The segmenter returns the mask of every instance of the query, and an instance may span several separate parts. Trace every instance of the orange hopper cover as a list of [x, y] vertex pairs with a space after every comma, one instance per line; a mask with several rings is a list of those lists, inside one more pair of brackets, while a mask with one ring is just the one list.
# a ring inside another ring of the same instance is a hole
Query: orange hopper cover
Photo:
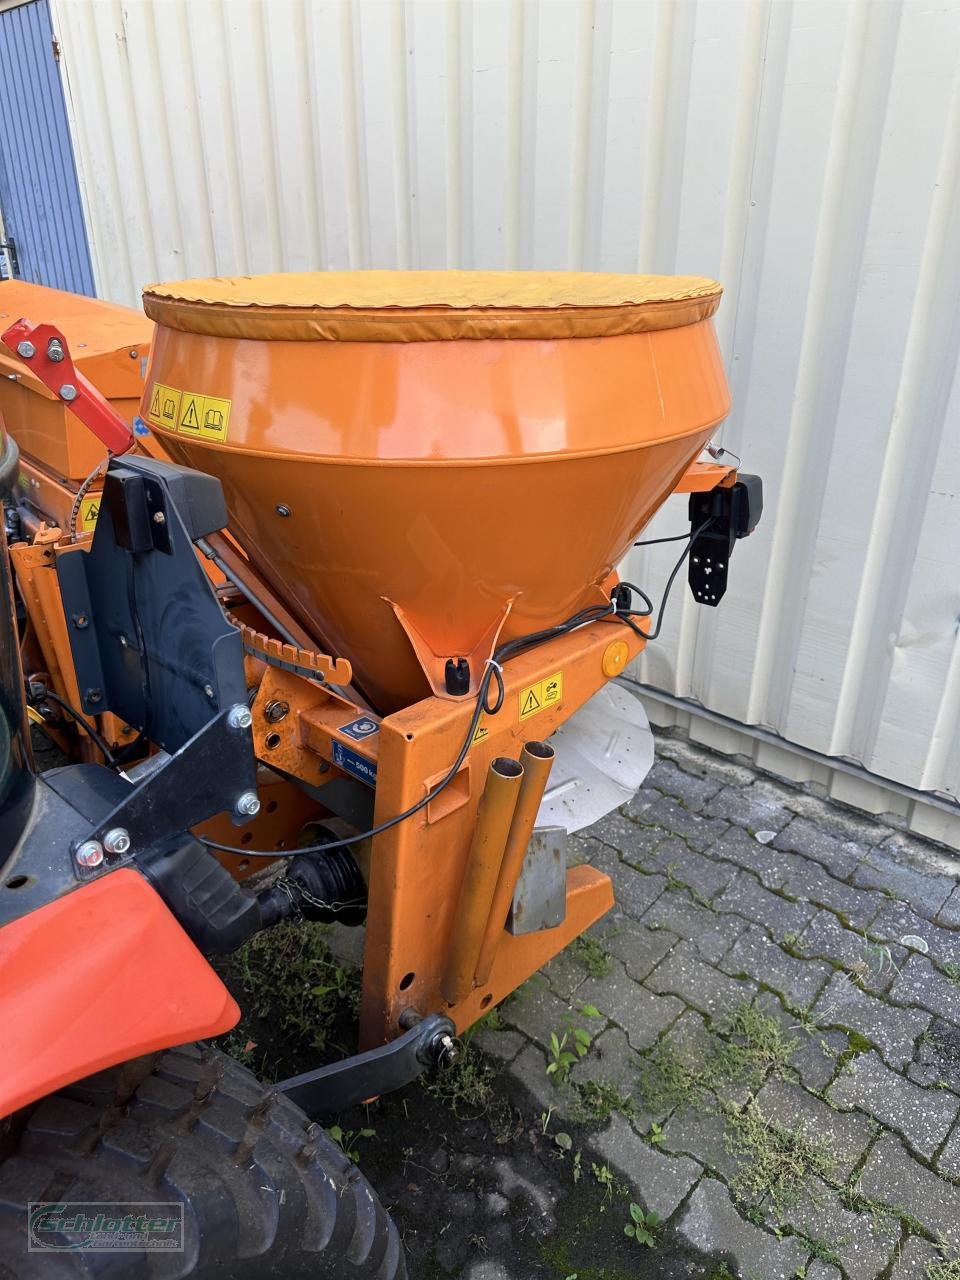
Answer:
[[221, 477], [235, 535], [278, 593], [320, 642], [352, 661], [357, 683], [378, 710], [389, 712], [441, 689], [446, 658], [467, 656], [475, 683], [493, 643], [556, 623], [598, 597], [601, 584], [730, 408], [728, 392], [710, 317], [720, 302], [720, 286], [702, 278], [547, 273], [361, 272], [230, 278], [151, 286], [144, 293], [145, 312], [158, 323], [142, 410], [175, 458]]

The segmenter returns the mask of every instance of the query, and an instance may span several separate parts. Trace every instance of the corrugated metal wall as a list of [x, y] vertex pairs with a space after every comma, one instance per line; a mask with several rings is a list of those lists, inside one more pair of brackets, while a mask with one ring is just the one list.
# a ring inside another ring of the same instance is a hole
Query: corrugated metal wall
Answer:
[[[537, 267], [705, 273], [727, 285], [718, 325], [735, 399], [722, 441], [765, 479], [768, 512], [756, 536], [736, 550], [730, 593], [715, 613], [678, 599], [663, 641], [639, 663], [639, 679], [819, 752], [861, 763], [874, 774], [951, 799], [960, 792], [960, 447], [960, 75], [960, 3], [817, 0], [587, 0], [313, 3], [200, 0], [56, 0], [97, 278], [103, 295], [133, 303], [144, 281], [200, 274], [328, 267]], [[666, 575], [670, 553], [636, 553], [629, 576], [657, 586]], [[684, 503], [673, 499], [651, 532], [683, 528]], [[943, 816], [941, 835], [960, 837], [960, 823]]]
[[4, 260], [24, 279], [90, 295], [95, 291], [60, 76], [53, 44], [48, 0], [34, 0], [0, 9], [0, 239], [15, 245], [15, 254], [8, 249]]

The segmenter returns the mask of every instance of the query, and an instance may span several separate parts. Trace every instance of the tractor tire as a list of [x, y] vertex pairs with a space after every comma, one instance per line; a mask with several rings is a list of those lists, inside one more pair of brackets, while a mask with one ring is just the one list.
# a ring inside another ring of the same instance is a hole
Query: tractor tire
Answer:
[[[405, 1280], [406, 1270], [397, 1229], [357, 1167], [296, 1105], [261, 1083], [244, 1067], [209, 1045], [188, 1045], [123, 1064], [68, 1086], [0, 1124], [0, 1280], [108, 1279], [192, 1280], [300, 1280]], [[184, 1208], [184, 1252], [28, 1252], [27, 1206], [31, 1202], [179, 1202]]]

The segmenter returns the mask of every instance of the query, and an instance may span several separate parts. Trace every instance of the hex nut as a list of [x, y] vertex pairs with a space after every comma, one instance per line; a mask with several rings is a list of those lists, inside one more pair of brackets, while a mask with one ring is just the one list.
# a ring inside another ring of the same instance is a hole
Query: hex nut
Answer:
[[82, 843], [76, 851], [75, 855], [77, 863], [82, 867], [91, 868], [100, 865], [104, 859], [104, 850], [99, 841], [89, 840]]
[[239, 796], [236, 805], [236, 809], [239, 815], [250, 817], [256, 816], [260, 809], [260, 802], [257, 794], [253, 791], [246, 791]]
[[107, 832], [103, 840], [103, 847], [107, 852], [118, 855], [123, 855], [130, 851], [132, 841], [128, 831], [121, 827], [116, 827]]
[[245, 704], [239, 703], [232, 706], [228, 712], [227, 721], [230, 727], [236, 729], [247, 729], [251, 727], [253, 722], [252, 714], [249, 708]]

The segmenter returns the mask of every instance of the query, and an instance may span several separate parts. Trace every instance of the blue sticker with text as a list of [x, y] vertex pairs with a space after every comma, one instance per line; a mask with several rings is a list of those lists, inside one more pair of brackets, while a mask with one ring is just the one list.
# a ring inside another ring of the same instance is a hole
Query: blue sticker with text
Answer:
[[379, 725], [376, 720], [368, 716], [363, 716], [339, 728], [339, 732], [359, 741], [371, 736], [379, 731]]
[[361, 781], [375, 787], [377, 780], [377, 766], [372, 762], [338, 741], [334, 740], [332, 744], [332, 760], [335, 765]]

